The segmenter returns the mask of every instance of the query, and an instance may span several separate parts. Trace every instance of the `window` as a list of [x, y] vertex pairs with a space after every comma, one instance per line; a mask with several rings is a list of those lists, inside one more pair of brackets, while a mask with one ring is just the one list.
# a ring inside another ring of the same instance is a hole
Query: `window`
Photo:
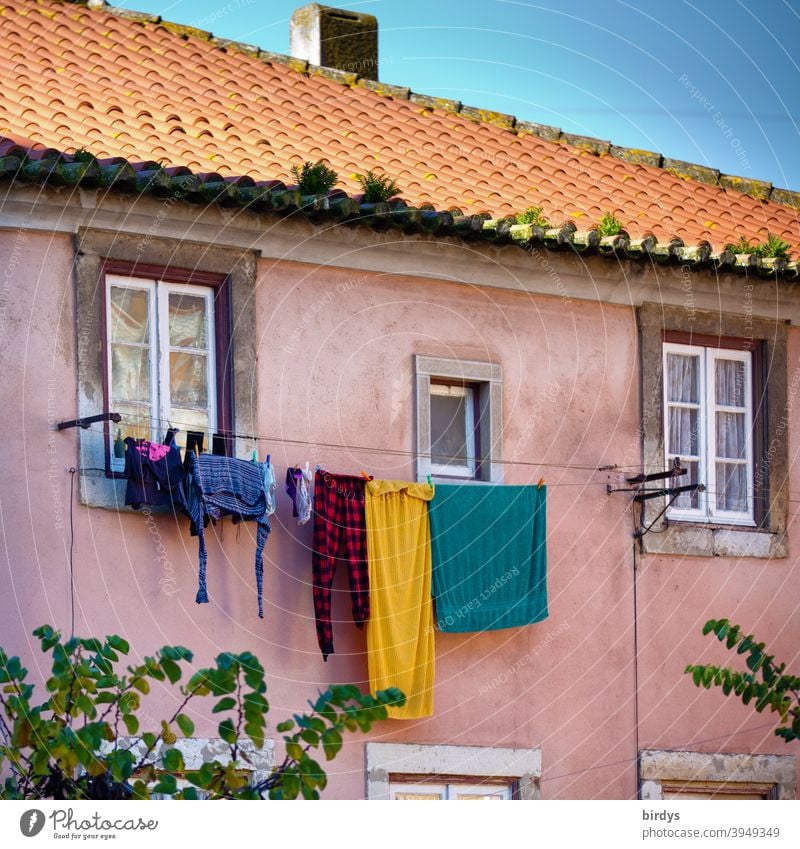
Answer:
[[731, 799], [794, 799], [796, 783], [796, 760], [794, 756], [761, 754], [707, 753], [703, 752], [645, 750], [640, 752], [639, 762], [641, 781], [640, 795], [642, 800]]
[[217, 399], [215, 349], [214, 288], [108, 274], [106, 278], [106, 298], [108, 409], [121, 414], [122, 422], [116, 433], [109, 433], [110, 470], [121, 471], [124, 467], [124, 456], [114, 444], [115, 438], [130, 436], [161, 442], [169, 425], [179, 428], [178, 443], [184, 445], [186, 431], [200, 431], [210, 435], [217, 430]]
[[669, 518], [696, 521], [717, 521], [732, 524], [753, 524], [754, 515], [752, 445], [753, 420], [751, 352], [744, 350], [732, 350], [666, 342], [663, 347], [665, 458], [668, 469], [676, 456], [680, 458], [688, 473], [680, 480], [680, 484], [703, 484], [706, 490], [680, 494], [668, 512]]
[[417, 465], [418, 479], [423, 480], [429, 474], [441, 479], [453, 478], [497, 482], [502, 481], [502, 387], [500, 366], [495, 364], [417, 356], [415, 360], [416, 383]]
[[[77, 419], [113, 410], [109, 404], [123, 405], [126, 418], [118, 425], [79, 429], [79, 461], [85, 472], [78, 477], [79, 497], [82, 504], [117, 511], [125, 508], [125, 482], [119, 473], [122, 458], [114, 457], [113, 445], [116, 435], [126, 436], [130, 417], [141, 416], [132, 435], [163, 436], [163, 418], [186, 431], [189, 423], [201, 426], [208, 416], [208, 429], [219, 433], [250, 434], [257, 433], [258, 382], [253, 379], [258, 347], [253, 299], [257, 269], [255, 252], [199, 242], [79, 228], [76, 238], [75, 273], [76, 344], [78, 380]], [[249, 456], [256, 445], [250, 438], [234, 435], [224, 446], [236, 457]], [[169, 383], [170, 354], [181, 382]], [[206, 402], [202, 403], [202, 373], [207, 372]], [[114, 321], [110, 319], [112, 286], [122, 291], [115, 291]], [[176, 315], [170, 337], [170, 306]], [[236, 316], [234, 340], [232, 316]]]
[[477, 453], [480, 442], [477, 430], [479, 419], [476, 415], [475, 407], [478, 394], [474, 386], [432, 382], [429, 391], [431, 448], [431, 474], [475, 478], [479, 466]]
[[538, 782], [541, 776], [541, 749], [530, 749], [470, 746], [376, 743], [368, 742], [366, 746], [368, 799], [395, 800], [462, 800], [473, 799], [494, 801], [516, 799], [525, 800], [538, 799], [540, 795]]
[[[787, 529], [789, 486], [788, 420], [791, 408], [787, 346], [788, 334], [786, 322], [751, 314], [724, 314], [655, 303], [638, 306], [641, 366], [641, 432], [643, 443], [643, 473], [662, 473], [675, 455], [688, 465], [690, 474], [675, 480], [678, 486], [691, 482], [703, 483], [707, 491], [696, 496], [683, 494], [664, 514], [665, 500], [652, 498], [642, 503], [642, 526], [653, 528], [640, 539], [644, 553], [687, 556], [778, 559], [788, 557]], [[754, 312], [768, 309], [767, 302], [753, 301]], [[707, 285], [699, 274], [695, 285]], [[717, 293], [714, 280], [707, 283]]]
[[408, 783], [390, 782], [390, 799], [395, 800], [420, 800], [431, 801], [454, 800], [487, 800], [491, 801], [512, 799], [513, 787], [512, 783], [483, 782], [473, 778], [472, 781], [443, 783], [439, 784], [426, 782], [420, 783]]

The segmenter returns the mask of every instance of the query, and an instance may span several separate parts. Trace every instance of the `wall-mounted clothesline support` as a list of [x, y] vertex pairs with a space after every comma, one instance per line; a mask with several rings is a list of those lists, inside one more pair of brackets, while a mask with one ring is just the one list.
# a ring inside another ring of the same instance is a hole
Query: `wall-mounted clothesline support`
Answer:
[[92, 423], [110, 421], [116, 423], [121, 422], [122, 418], [121, 414], [110, 412], [105, 412], [100, 414], [84, 418], [60, 422], [57, 425], [57, 430], [59, 431], [75, 427], [79, 427], [83, 429], [88, 429]]
[[633, 500], [641, 504], [650, 499], [668, 497], [667, 503], [647, 527], [641, 526], [634, 531], [634, 538], [640, 539], [653, 528], [656, 523], [666, 512], [680, 495], [687, 492], [704, 492], [706, 487], [702, 484], [694, 484], [666, 487], [658, 489], [644, 489], [645, 484], [659, 480], [674, 480], [686, 474], [688, 470], [682, 466], [680, 458], [675, 457], [671, 468], [663, 472], [659, 472], [646, 475], [642, 474], [625, 479], [634, 486], [623, 488], [615, 488], [610, 485], [607, 486], [607, 493], [622, 492], [634, 492]]

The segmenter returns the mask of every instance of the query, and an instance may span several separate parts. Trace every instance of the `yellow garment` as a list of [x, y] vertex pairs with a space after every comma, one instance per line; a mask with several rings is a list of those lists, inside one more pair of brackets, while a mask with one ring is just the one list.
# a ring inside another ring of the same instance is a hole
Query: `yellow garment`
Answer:
[[434, 490], [431, 485], [374, 479], [366, 484], [366, 522], [370, 595], [370, 617], [367, 624], [367, 640], [370, 686], [372, 693], [393, 686], [399, 688], [407, 698], [404, 706], [387, 708], [391, 719], [410, 719], [433, 715], [434, 653], [433, 608], [431, 590], [431, 547], [427, 502], [433, 498]]

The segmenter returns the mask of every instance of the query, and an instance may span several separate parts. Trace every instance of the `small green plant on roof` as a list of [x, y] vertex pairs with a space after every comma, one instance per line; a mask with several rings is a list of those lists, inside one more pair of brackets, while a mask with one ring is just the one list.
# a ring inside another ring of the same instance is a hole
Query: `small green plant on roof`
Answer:
[[85, 148], [81, 147], [76, 150], [73, 155], [73, 161], [78, 162], [90, 162], [95, 160], [95, 157]]
[[387, 176], [379, 174], [369, 169], [365, 174], [355, 174], [362, 187], [365, 203], [374, 203], [385, 202], [400, 194], [401, 190], [397, 184]]
[[550, 228], [550, 224], [543, 214], [543, 207], [539, 206], [532, 206], [527, 208], [524, 212], [517, 213], [515, 221], [519, 224], [527, 224], [546, 229]]
[[791, 256], [789, 252], [790, 246], [787, 242], [774, 234], [768, 232], [766, 241], [753, 243], [748, 239], [742, 236], [734, 243], [729, 243], [725, 246], [725, 250], [730, 251], [736, 254], [753, 254], [760, 257], [767, 258], [778, 258], [790, 260]]
[[339, 179], [337, 172], [327, 166], [322, 159], [314, 163], [306, 161], [301, 165], [294, 165], [291, 170], [297, 182], [300, 193], [304, 195], [319, 195], [327, 193], [335, 186]]
[[[387, 718], [387, 705], [404, 705], [406, 697], [394, 687], [368, 696], [353, 685], [333, 685], [309, 702], [310, 710], [278, 723], [275, 730], [283, 736], [285, 758], [270, 770], [254, 774], [253, 753], [265, 749], [268, 706], [264, 667], [251, 652], [221, 652], [210, 667], [195, 668], [192, 652], [181, 646], [166, 646], [136, 665], [120, 659], [131, 651], [128, 642], [120, 636], [63, 639], [47, 624], [34, 631], [43, 652], [52, 654], [43, 700], [37, 696], [19, 657], [8, 656], [0, 646], [0, 799], [150, 799], [154, 793], [177, 799], [199, 799], [199, 791], [211, 799], [317, 799], [328, 783], [325, 771], [315, 758], [323, 754], [329, 762], [340, 752], [347, 732], [368, 732], [374, 723]], [[198, 765], [185, 762], [177, 736], [192, 737], [195, 725], [189, 714], [198, 715], [207, 699], [214, 700], [208, 714], [224, 716], [217, 726], [218, 737], [225, 746], [224, 754]], [[178, 691], [168, 718], [159, 722], [140, 712], [140, 702], [155, 686], [163, 695], [171, 686]], [[176, 686], [187, 670], [189, 675], [185, 685]], [[140, 722], [151, 726], [140, 730]]]
[[610, 212], [605, 212], [598, 223], [598, 229], [602, 236], [614, 236], [619, 234], [623, 229], [621, 221]]
[[786, 663], [775, 664], [775, 655], [768, 654], [764, 642], [757, 642], [752, 634], [746, 635], [740, 627], [723, 618], [718, 620], [712, 619], [706, 622], [703, 628], [703, 635], [714, 634], [720, 642], [724, 642], [728, 650], [744, 656], [746, 670], [741, 671], [712, 664], [688, 665], [684, 674], [691, 674], [695, 686], [709, 689], [713, 686], [720, 687], [727, 697], [732, 693], [746, 705], [752, 703], [753, 708], [760, 713], [766, 708], [779, 715], [780, 723], [774, 733], [788, 742], [800, 739], [800, 676], [786, 672]]

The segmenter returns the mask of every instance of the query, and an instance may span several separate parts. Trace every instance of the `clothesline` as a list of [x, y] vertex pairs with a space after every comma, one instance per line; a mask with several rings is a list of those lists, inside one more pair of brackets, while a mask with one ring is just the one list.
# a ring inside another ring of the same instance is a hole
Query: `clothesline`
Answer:
[[[293, 439], [286, 437], [216, 431], [226, 439], [235, 439], [274, 444], [330, 450], [338, 450], [370, 453], [389, 456], [430, 459], [432, 453], [382, 447]], [[641, 464], [626, 466], [621, 466], [614, 464], [598, 465], [555, 463], [536, 461], [493, 459], [486, 461], [479, 457], [467, 457], [465, 461], [486, 462], [491, 465], [522, 466], [536, 468], [552, 468], [598, 472], [641, 470]], [[180, 421], [152, 418], [148, 420], [167, 428], [182, 424]], [[90, 434], [105, 438], [104, 432], [99, 430], [86, 430], [83, 434]]]

